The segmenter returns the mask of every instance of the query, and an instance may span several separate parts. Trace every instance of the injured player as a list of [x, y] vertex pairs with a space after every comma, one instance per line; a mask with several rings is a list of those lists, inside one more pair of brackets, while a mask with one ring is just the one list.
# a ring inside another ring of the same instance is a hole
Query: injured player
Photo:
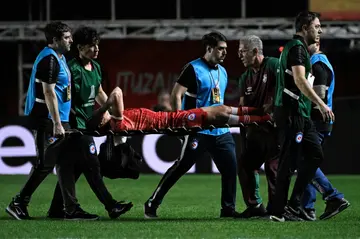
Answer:
[[[171, 112], [157, 112], [144, 108], [134, 108], [124, 109], [123, 95], [120, 88], [116, 87], [109, 96], [107, 102], [94, 112], [93, 116], [88, 122], [88, 127], [95, 130], [102, 129], [110, 129], [115, 132], [141, 130], [146, 131], [155, 130], [161, 130], [169, 128], [181, 128], [206, 127], [211, 125], [218, 127], [227, 125], [232, 126], [238, 126], [242, 124], [257, 123], [267, 122], [271, 120], [271, 116], [264, 113], [262, 109], [250, 107], [234, 107], [223, 105], [217, 105], [187, 110], [182, 110]], [[107, 112], [111, 108], [111, 115]]]

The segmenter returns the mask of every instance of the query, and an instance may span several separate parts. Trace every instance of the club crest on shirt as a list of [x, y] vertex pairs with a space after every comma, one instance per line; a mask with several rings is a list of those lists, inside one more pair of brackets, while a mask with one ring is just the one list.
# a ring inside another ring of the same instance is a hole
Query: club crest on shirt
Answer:
[[267, 81], [267, 74], [264, 74], [263, 79], [262, 78], [263, 83], [266, 83]]
[[54, 137], [49, 137], [48, 139], [48, 143], [51, 144], [52, 144], [58, 139]]
[[196, 118], [195, 113], [192, 113], [188, 115], [188, 120], [192, 121]]
[[91, 154], [95, 154], [96, 152], [96, 148], [94, 144], [95, 143], [91, 143], [89, 146], [89, 151]]
[[246, 88], [246, 90], [245, 94], [248, 95], [252, 94], [252, 87], [250, 86]]
[[193, 139], [190, 146], [191, 146], [191, 147], [194, 151], [198, 146], [198, 140], [197, 139]]
[[303, 138], [303, 133], [302, 132], [298, 132], [296, 135], [295, 140], [297, 143], [301, 143]]

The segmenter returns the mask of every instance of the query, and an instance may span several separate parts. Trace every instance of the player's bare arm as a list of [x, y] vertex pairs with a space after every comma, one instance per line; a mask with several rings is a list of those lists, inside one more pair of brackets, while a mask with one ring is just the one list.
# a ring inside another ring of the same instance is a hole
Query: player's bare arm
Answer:
[[263, 108], [265, 113], [269, 113], [273, 112], [273, 105], [274, 99], [272, 96], [267, 103], [263, 105]]
[[241, 96], [239, 102], [239, 106], [244, 106], [244, 96]]
[[101, 85], [100, 85], [98, 93], [95, 99], [98, 104], [101, 105], [105, 104], [108, 98], [107, 94], [106, 94]]
[[335, 116], [331, 110], [322, 100], [315, 92], [311, 87], [305, 77], [305, 67], [301, 65], [296, 65], [298, 66], [292, 66], [292, 70], [294, 79], [296, 85], [303, 94], [307, 97], [314, 103], [319, 106], [320, 110], [324, 116], [324, 120], [329, 120], [329, 119], [333, 121], [335, 120]]
[[175, 83], [175, 86], [173, 88], [170, 99], [171, 101], [171, 105], [173, 110], [180, 110], [181, 108], [181, 104], [182, 98], [185, 93], [187, 90], [187, 88], [178, 83]]
[[61, 124], [57, 98], [55, 91], [55, 83], [49, 84], [45, 82], [42, 82], [42, 85], [45, 99], [47, 107], [51, 116], [54, 126], [54, 132], [53, 132], [55, 137], [64, 135], [64, 129]]
[[[101, 127], [110, 121], [111, 117], [112, 117], [118, 120], [122, 120], [123, 118], [124, 105], [123, 96], [122, 90], [118, 87], [116, 87], [110, 94], [107, 100], [100, 108], [93, 112], [93, 117], [92, 115], [91, 124], [89, 121], [89, 127]], [[112, 110], [112, 115], [105, 113], [111, 108]]]

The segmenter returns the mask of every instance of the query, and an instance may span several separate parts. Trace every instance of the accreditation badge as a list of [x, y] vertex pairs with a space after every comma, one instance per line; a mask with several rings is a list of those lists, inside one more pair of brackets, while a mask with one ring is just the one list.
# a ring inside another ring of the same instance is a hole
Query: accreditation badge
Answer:
[[70, 101], [71, 99], [71, 87], [69, 84], [66, 88], [66, 101]]
[[220, 102], [220, 91], [219, 87], [215, 87], [214, 89], [213, 87], [211, 91], [212, 95], [212, 103], [215, 104], [221, 103]]

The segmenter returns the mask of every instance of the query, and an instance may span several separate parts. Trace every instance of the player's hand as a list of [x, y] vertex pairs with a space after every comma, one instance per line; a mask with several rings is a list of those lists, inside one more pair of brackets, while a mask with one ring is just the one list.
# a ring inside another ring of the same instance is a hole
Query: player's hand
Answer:
[[111, 120], [111, 116], [109, 112], [107, 110], [102, 117], [101, 121], [99, 125], [100, 128], [104, 126], [107, 122]]
[[185, 136], [180, 135], [176, 137], [179, 139], [179, 140], [182, 146], [180, 147], [182, 147], [185, 141]]
[[331, 109], [326, 105], [325, 104], [320, 107], [320, 111], [323, 117], [323, 120], [326, 122], [335, 121], [335, 116]]
[[65, 131], [61, 123], [55, 123], [53, 126], [53, 134], [55, 138], [61, 138], [65, 136]]
[[264, 113], [270, 114], [271, 112], [272, 114], [273, 108], [273, 104], [264, 104], [263, 107]]

